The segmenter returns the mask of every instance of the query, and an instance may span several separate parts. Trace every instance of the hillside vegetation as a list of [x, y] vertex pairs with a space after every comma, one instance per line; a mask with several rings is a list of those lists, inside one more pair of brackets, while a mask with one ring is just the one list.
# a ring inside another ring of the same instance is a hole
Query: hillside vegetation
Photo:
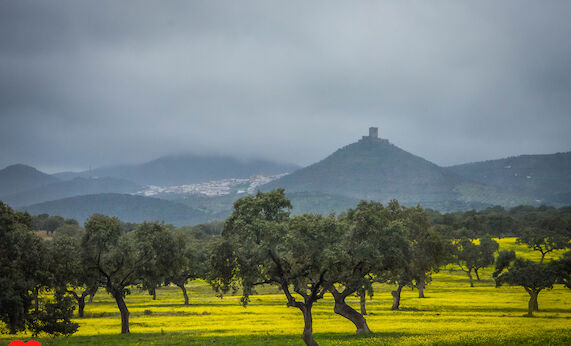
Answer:
[[159, 221], [164, 221], [176, 225], [196, 224], [208, 219], [205, 213], [179, 203], [154, 198], [112, 193], [101, 194], [72, 197], [50, 202], [41, 203], [23, 208], [23, 209], [33, 215], [45, 213], [52, 215], [58, 215], [68, 218], [72, 218], [77, 220], [82, 223], [93, 214], [97, 213], [111, 216], [115, 216], [126, 222]]
[[430, 162], [407, 152], [387, 142], [362, 140], [340, 149], [323, 160], [293, 173], [269, 184], [266, 189], [271, 189], [277, 187], [283, 187], [289, 192], [317, 191], [325, 193], [337, 194], [360, 199], [387, 201], [391, 199], [397, 199], [402, 202], [443, 200], [456, 199], [457, 195], [453, 191], [454, 187], [461, 179]]
[[446, 168], [451, 172], [470, 180], [498, 188], [513, 194], [524, 194], [533, 197], [543, 203], [558, 205], [571, 205], [571, 152], [544, 155], [524, 155], [520, 156], [453, 166]]
[[[300, 215], [304, 213], [313, 213], [325, 215], [332, 213], [339, 213], [354, 207], [359, 203], [358, 199], [343, 196], [326, 194], [317, 192], [293, 192], [291, 193], [286, 193], [287, 197], [291, 200], [293, 205], [292, 214], [296, 215]], [[244, 195], [238, 195], [234, 194], [225, 196], [211, 197], [201, 196], [197, 195], [182, 199], [176, 201], [208, 214], [210, 220], [221, 220], [225, 219], [231, 214], [234, 202]]]
[[0, 171], [0, 200], [3, 196], [27, 190], [59, 181], [59, 179], [53, 176], [43, 173], [32, 167], [20, 164], [9, 166]]
[[522, 204], [536, 204], [537, 202], [529, 191], [506, 190], [500, 185], [490, 185], [459, 175], [452, 169], [444, 168], [405, 151], [385, 140], [365, 137], [361, 140], [340, 149], [323, 160], [263, 186], [265, 190], [281, 187], [290, 193], [295, 192], [318, 192], [353, 198], [386, 202], [392, 199], [397, 199], [407, 206], [419, 204], [424, 207], [445, 211], [480, 209], [494, 205], [501, 205], [509, 207]]
[[68, 181], [60, 181], [28, 190], [6, 196], [2, 198], [5, 202], [15, 207], [27, 206], [39, 203], [77, 196], [107, 193], [134, 193], [140, 190], [141, 186], [130, 181], [112, 178], [82, 178], [78, 177]]

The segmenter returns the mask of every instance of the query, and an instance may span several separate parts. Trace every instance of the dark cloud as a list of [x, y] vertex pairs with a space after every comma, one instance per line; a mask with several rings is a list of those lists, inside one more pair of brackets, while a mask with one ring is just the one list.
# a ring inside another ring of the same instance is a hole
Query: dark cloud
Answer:
[[546, 153], [571, 150], [571, 58], [570, 23], [571, 3], [555, 1], [547, 3], [517, 1], [465, 3], [461, 2], [382, 2], [164, 1], [57, 1], [0, 1], [0, 167], [22, 161], [51, 171], [147, 160], [164, 154], [185, 152], [230, 154], [242, 157], [261, 157], [304, 164], [312, 163], [366, 133], [368, 125], [379, 126], [381, 135], [409, 151], [443, 165], [529, 153]]

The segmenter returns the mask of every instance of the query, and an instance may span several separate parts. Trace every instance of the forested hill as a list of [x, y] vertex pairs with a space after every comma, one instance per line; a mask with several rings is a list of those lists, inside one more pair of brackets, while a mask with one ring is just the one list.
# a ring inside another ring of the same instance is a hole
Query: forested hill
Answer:
[[21, 164], [15, 164], [17, 165], [12, 165], [0, 170], [0, 197], [3, 196], [38, 187], [59, 181], [59, 179], [50, 175], [43, 173], [32, 167]]
[[266, 190], [279, 187], [285, 188], [287, 192], [316, 191], [347, 196], [353, 198], [386, 201], [394, 199], [404, 202], [437, 201], [459, 199], [454, 189], [463, 179], [448, 171], [424, 159], [409, 153], [384, 140], [378, 139], [370, 139], [366, 137], [358, 142], [345, 146], [323, 160], [284, 177], [265, 186]]
[[207, 181], [231, 178], [248, 178], [256, 174], [272, 175], [295, 171], [300, 166], [289, 164], [285, 164], [262, 160], [240, 160], [232, 157], [218, 156], [180, 155], [176, 156], [165, 156], [143, 164], [106, 167], [78, 173], [65, 172], [55, 175], [67, 179], [79, 176], [86, 177], [92, 176], [105, 177], [111, 177], [129, 180], [142, 185], [160, 185], [164, 186], [190, 184]]
[[57, 215], [67, 218], [72, 218], [82, 222], [95, 213], [111, 216], [115, 216], [124, 221], [128, 222], [159, 221], [164, 221], [178, 226], [183, 225], [191, 225], [211, 221], [206, 214], [200, 211], [179, 203], [154, 198], [122, 194], [111, 193], [101, 194], [87, 195], [68, 198], [32, 205], [22, 209], [33, 215], [46, 213], [50, 215]]
[[264, 190], [282, 187], [289, 193], [307, 191], [314, 191], [359, 199], [374, 200], [386, 202], [394, 198], [407, 205], [420, 204], [425, 207], [443, 211], [478, 209], [493, 205], [501, 205], [509, 207], [521, 204], [535, 204], [535, 198], [518, 191], [507, 191], [499, 187], [491, 186], [460, 176], [450, 169], [444, 168], [412, 154], [393, 145], [388, 140], [368, 137], [364, 137], [357, 142], [341, 148], [323, 160], [293, 173], [264, 186]]
[[571, 205], [571, 152], [560, 153], [543, 155], [526, 155], [459, 165], [448, 167], [447, 170], [464, 178], [491, 186], [498, 187], [513, 193], [522, 193], [533, 196], [545, 203], [559, 205]]
[[14, 207], [19, 207], [65, 198], [83, 195], [106, 193], [134, 193], [141, 189], [141, 186], [132, 182], [125, 180], [106, 177], [104, 178], [84, 178], [78, 177], [74, 179], [65, 181], [59, 181], [20, 192], [4, 196], [0, 199]]

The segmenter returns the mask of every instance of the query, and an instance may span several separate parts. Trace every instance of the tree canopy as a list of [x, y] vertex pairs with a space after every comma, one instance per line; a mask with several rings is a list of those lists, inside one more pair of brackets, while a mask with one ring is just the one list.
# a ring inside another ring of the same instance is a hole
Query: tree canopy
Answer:
[[538, 311], [538, 296], [541, 291], [545, 289], [551, 289], [557, 281], [569, 276], [569, 272], [564, 273], [558, 261], [552, 261], [548, 264], [538, 263], [527, 259], [517, 258], [514, 252], [504, 250], [499, 253], [495, 272], [492, 274], [496, 281], [497, 287], [505, 284], [523, 287], [530, 296], [528, 307], [528, 316], [533, 316], [533, 311]]
[[106, 290], [114, 297], [121, 314], [121, 333], [129, 333], [129, 311], [123, 297], [129, 293], [129, 286], [148, 283], [155, 283], [159, 275], [155, 269], [162, 268], [169, 262], [170, 252], [169, 248], [172, 244], [171, 235], [163, 225], [155, 223], [144, 223], [132, 232], [123, 234], [120, 221], [116, 218], [112, 218], [94, 213], [85, 224], [85, 233], [82, 239], [82, 259], [86, 267], [90, 269], [93, 275], [100, 275]]
[[26, 323], [30, 317], [29, 311], [34, 297], [31, 292], [35, 292], [36, 288], [46, 283], [43, 271], [43, 260], [45, 256], [45, 248], [42, 240], [31, 231], [31, 218], [28, 214], [15, 211], [0, 201], [0, 320], [5, 323], [12, 334], [25, 329]]
[[[242, 303], [246, 304], [257, 285], [266, 284], [277, 285], [285, 295], [288, 307], [297, 307], [302, 313], [304, 318], [304, 329], [301, 338], [309, 345], [316, 345], [313, 335], [312, 307], [315, 302], [323, 297], [326, 291], [325, 284], [325, 276], [337, 260], [335, 248], [338, 229], [334, 217], [325, 217], [317, 215], [306, 215], [289, 218], [290, 201], [286, 198], [283, 190], [276, 190], [266, 193], [259, 192], [254, 196], [248, 196], [235, 201], [233, 214], [226, 221], [223, 232], [224, 243], [220, 245], [219, 254], [227, 254], [215, 263], [219, 278], [215, 281], [215, 287], [224, 291], [234, 279], [241, 285], [243, 294]], [[294, 297], [295, 291], [302, 299]]]
[[494, 254], [499, 248], [499, 244], [495, 241], [488, 237], [484, 237], [479, 240], [479, 245], [470, 239], [466, 238], [459, 239], [455, 244], [455, 252], [454, 254], [457, 265], [468, 275], [471, 287], [474, 287], [472, 272], [475, 273], [478, 281], [480, 280], [478, 270], [482, 268], [493, 264], [495, 259]]

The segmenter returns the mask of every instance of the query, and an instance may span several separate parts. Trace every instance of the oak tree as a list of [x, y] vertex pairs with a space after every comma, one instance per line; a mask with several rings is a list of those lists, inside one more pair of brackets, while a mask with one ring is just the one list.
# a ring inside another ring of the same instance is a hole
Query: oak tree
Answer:
[[283, 188], [265, 193], [258, 192], [255, 196], [248, 196], [235, 201], [232, 215], [226, 220], [222, 234], [224, 241], [218, 248], [215, 253], [222, 256], [216, 259], [213, 270], [218, 274], [211, 281], [217, 290], [224, 292], [234, 285], [239, 284], [242, 289], [242, 303], [247, 305], [250, 296], [258, 285], [269, 284], [278, 286], [285, 295], [288, 307], [298, 308], [302, 313], [304, 320], [302, 338], [307, 345], [318, 345], [313, 337], [312, 307], [315, 302], [322, 298], [326, 291], [324, 277], [337, 260], [335, 247], [339, 245], [334, 240], [337, 236], [338, 229], [334, 216], [324, 217], [317, 215], [306, 215], [289, 218], [291, 203], [285, 196]]
[[538, 311], [538, 296], [541, 291], [545, 289], [551, 289], [556, 282], [563, 276], [557, 261], [553, 261], [548, 264], [539, 263], [526, 259], [518, 258], [513, 251], [502, 250], [497, 259], [496, 269], [493, 275], [496, 281], [496, 286], [498, 287], [505, 284], [523, 287], [530, 296], [528, 304], [528, 316], [533, 316], [533, 311]]

